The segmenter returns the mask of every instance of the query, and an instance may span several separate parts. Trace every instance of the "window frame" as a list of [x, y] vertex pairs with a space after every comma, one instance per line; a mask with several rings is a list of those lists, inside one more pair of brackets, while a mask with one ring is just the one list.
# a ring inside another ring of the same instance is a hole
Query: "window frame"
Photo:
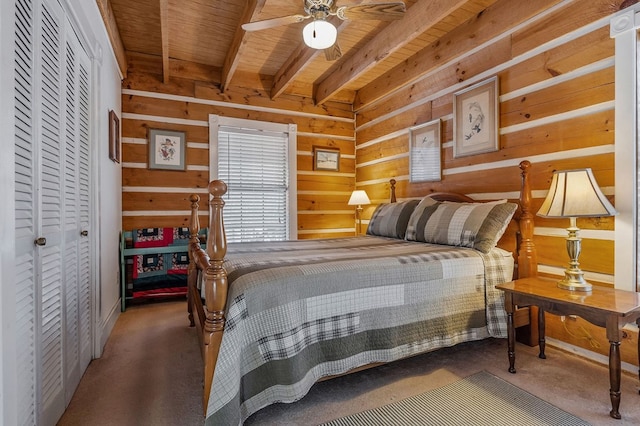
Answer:
[[287, 239], [297, 239], [297, 125], [267, 122], [263, 121], [227, 117], [211, 114], [209, 117], [209, 176], [210, 180], [218, 179], [219, 174], [218, 167], [218, 139], [220, 127], [229, 127], [246, 128], [261, 131], [287, 133], [288, 137], [288, 165], [287, 163], [288, 171], [287, 210], [288, 220]]

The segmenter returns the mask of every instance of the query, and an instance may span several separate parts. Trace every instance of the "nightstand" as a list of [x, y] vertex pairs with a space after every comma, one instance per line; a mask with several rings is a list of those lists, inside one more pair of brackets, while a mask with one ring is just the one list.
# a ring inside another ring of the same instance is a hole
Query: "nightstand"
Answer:
[[[517, 305], [533, 305], [539, 308], [538, 319], [540, 352], [539, 357], [545, 359], [545, 328], [544, 311], [557, 315], [577, 315], [595, 325], [606, 328], [606, 334], [610, 344], [609, 360], [611, 409], [610, 416], [616, 419], [622, 418], [619, 412], [620, 397], [621, 363], [619, 348], [624, 324], [635, 321], [640, 327], [640, 293], [594, 286], [593, 290], [589, 292], [571, 291], [558, 288], [555, 280], [534, 277], [530, 277], [498, 285], [497, 288], [505, 292], [505, 308], [507, 312], [509, 372], [515, 373], [515, 331], [513, 317]], [[640, 342], [638, 343], [639, 355], [640, 359]]]

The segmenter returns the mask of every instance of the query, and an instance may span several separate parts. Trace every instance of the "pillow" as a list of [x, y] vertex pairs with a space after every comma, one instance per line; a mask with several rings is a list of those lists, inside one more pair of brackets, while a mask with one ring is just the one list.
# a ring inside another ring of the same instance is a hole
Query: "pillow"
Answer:
[[[419, 217], [410, 218], [406, 239], [416, 241], [473, 248], [487, 254], [492, 248], [496, 246], [498, 241], [503, 234], [517, 208], [517, 204], [508, 202], [496, 203], [459, 203], [446, 201], [427, 206]], [[413, 213], [417, 213], [421, 206], [418, 206]], [[410, 232], [409, 226], [413, 226]]]
[[418, 200], [410, 200], [406, 201], [393, 203], [384, 203], [377, 206], [370, 220], [367, 230], [367, 234], [370, 235], [404, 239], [409, 219], [419, 202]]
[[418, 241], [417, 236], [417, 229], [424, 229], [427, 221], [440, 203], [428, 196], [421, 200], [414, 210], [409, 220], [406, 232], [406, 239], [410, 241]]

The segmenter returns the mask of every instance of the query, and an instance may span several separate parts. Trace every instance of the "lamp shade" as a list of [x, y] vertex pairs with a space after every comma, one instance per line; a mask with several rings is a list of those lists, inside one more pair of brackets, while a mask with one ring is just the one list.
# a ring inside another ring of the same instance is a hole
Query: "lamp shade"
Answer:
[[559, 171], [554, 172], [549, 192], [537, 214], [543, 217], [559, 218], [574, 217], [594, 217], [611, 216], [618, 213], [601, 191], [590, 168]]
[[370, 204], [370, 200], [367, 194], [364, 190], [354, 190], [348, 202], [348, 205], [366, 205]]
[[314, 49], [325, 49], [332, 46], [336, 42], [337, 34], [337, 30], [333, 24], [321, 19], [316, 19], [306, 25], [303, 29], [303, 37], [305, 44]]

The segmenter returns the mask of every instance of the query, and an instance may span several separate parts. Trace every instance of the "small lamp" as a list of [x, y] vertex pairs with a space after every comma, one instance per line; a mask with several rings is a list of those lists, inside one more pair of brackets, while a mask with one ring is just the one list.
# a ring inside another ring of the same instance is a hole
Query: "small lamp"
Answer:
[[358, 226], [356, 232], [356, 236], [360, 235], [361, 227], [361, 214], [363, 209], [361, 205], [366, 205], [370, 204], [370, 200], [365, 190], [354, 190], [352, 193], [347, 205], [357, 205], [356, 212], [356, 218]]
[[581, 250], [581, 239], [577, 235], [579, 229], [576, 225], [577, 217], [595, 217], [612, 216], [618, 213], [601, 191], [590, 168], [572, 170], [558, 171], [554, 172], [550, 189], [548, 194], [537, 214], [542, 217], [559, 218], [570, 218], [570, 223], [566, 245], [570, 260], [569, 266], [565, 271], [565, 278], [558, 282], [558, 287], [569, 290], [586, 291], [592, 291], [592, 285], [584, 280], [583, 273], [579, 266], [578, 258]]
[[306, 45], [312, 48], [322, 50], [331, 47], [336, 42], [337, 34], [337, 30], [335, 26], [329, 22], [328, 22], [323, 19], [314, 19], [303, 28], [303, 39]]

